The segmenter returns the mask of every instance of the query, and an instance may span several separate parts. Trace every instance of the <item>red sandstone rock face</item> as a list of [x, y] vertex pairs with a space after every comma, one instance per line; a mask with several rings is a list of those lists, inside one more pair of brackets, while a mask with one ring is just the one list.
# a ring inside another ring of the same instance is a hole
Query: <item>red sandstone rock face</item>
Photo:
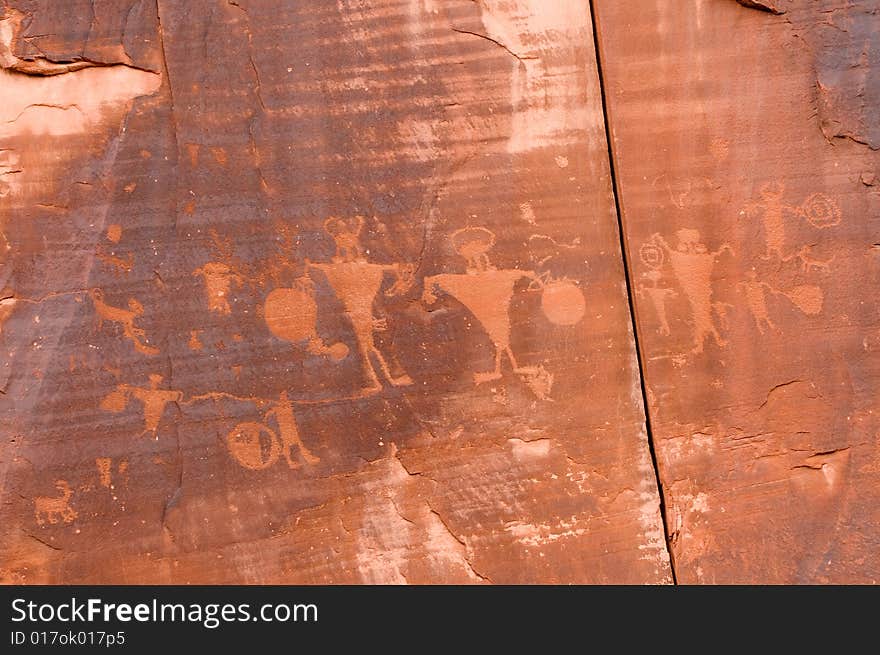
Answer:
[[653, 430], [677, 576], [682, 582], [873, 582], [880, 576], [878, 494], [877, 353], [878, 223], [877, 83], [878, 19], [876, 2], [760, 3], [786, 13], [778, 15], [744, 9], [733, 2], [688, 2], [650, 6], [635, 15], [621, 3], [597, 2], [603, 71], [614, 130], [614, 149]]
[[5, 239], [3, 352], [3, 580], [24, 582], [413, 582], [666, 582], [671, 576], [647, 440], [611, 183], [589, 11], [584, 3], [494, 2], [160, 2], [84, 3], [73, 20], [54, 3], [10, 2], [2, 25], [7, 45], [0, 85], [15, 105], [5, 110], [3, 224]]
[[[877, 9], [871, 1], [701, 0], [640, 5], [594, 0], [600, 56], [596, 57], [590, 3], [557, 0], [134, 1], [51, 2], [7, 0], [0, 22], [0, 306], [0, 481], [0, 580], [31, 583], [655, 583], [682, 582], [871, 582], [878, 578], [877, 282], [878, 247]], [[614, 202], [606, 127], [609, 131], [621, 216]], [[645, 429], [643, 388], [652, 430]]]

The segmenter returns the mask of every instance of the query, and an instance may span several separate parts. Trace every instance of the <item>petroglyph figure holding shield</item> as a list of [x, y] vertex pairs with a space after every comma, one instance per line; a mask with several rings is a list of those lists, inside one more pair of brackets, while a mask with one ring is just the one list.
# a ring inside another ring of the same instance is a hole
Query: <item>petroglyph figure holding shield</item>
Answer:
[[118, 413], [124, 410], [131, 398], [135, 399], [141, 403], [144, 416], [144, 428], [140, 435], [150, 434], [154, 439], [158, 439], [158, 429], [166, 408], [168, 404], [181, 402], [183, 398], [183, 392], [178, 390], [170, 390], [160, 388], [164, 376], [152, 373], [149, 377], [149, 388], [139, 387], [123, 383], [117, 386], [116, 390], [107, 395], [100, 404], [102, 410]]
[[549, 321], [559, 326], [573, 326], [581, 321], [586, 310], [583, 295], [577, 285], [568, 280], [554, 280], [533, 271], [517, 269], [498, 269], [492, 265], [488, 254], [495, 244], [495, 234], [484, 227], [467, 227], [455, 231], [451, 236], [452, 247], [466, 262], [465, 273], [445, 273], [427, 277], [424, 281], [423, 302], [431, 304], [437, 301], [437, 292], [442, 291], [453, 297], [466, 307], [485, 329], [495, 349], [493, 370], [473, 373], [474, 384], [502, 379], [502, 363], [505, 355], [513, 367], [514, 373], [522, 377], [540, 399], [548, 399], [554, 377], [541, 366], [521, 366], [511, 347], [511, 329], [510, 308], [516, 285], [520, 280], [527, 279], [532, 281], [533, 288], [543, 289], [542, 310]]
[[307, 270], [319, 271], [324, 276], [343, 306], [353, 328], [364, 370], [371, 384], [363, 390], [364, 395], [382, 389], [380, 374], [393, 386], [403, 386], [412, 384], [412, 379], [405, 372], [395, 375], [385, 357], [376, 344], [375, 333], [387, 330], [387, 320], [374, 316], [374, 304], [387, 275], [395, 277], [395, 282], [385, 293], [386, 297], [402, 293], [411, 287], [414, 279], [414, 266], [401, 264], [380, 264], [368, 262], [359, 237], [366, 221], [361, 215], [349, 219], [332, 217], [325, 221], [324, 228], [334, 239], [336, 246], [335, 254], [330, 263], [306, 263]]
[[742, 213], [751, 216], [760, 212], [765, 242], [765, 250], [764, 259], [771, 259], [774, 255], [785, 262], [796, 258], [801, 260], [803, 267], [824, 265], [828, 263], [804, 258], [809, 254], [802, 249], [792, 254], [788, 248], [786, 233], [786, 221], [792, 219], [805, 220], [818, 229], [825, 229], [839, 224], [842, 216], [840, 208], [834, 199], [822, 193], [814, 193], [808, 196], [801, 205], [792, 205], [785, 202], [785, 185], [781, 182], [767, 182], [759, 189], [760, 200], [747, 204]]
[[[668, 261], [672, 274], [687, 300], [692, 316], [694, 335], [693, 353], [702, 353], [706, 339], [712, 338], [718, 346], [724, 347], [728, 342], [721, 337], [716, 320], [723, 321], [726, 315], [726, 304], [713, 301], [713, 291], [712, 276], [717, 260], [725, 251], [733, 253], [729, 245], [723, 245], [718, 251], [710, 252], [702, 242], [700, 232], [695, 229], [681, 229], [676, 232], [677, 244], [672, 248], [660, 234], [654, 234], [640, 252], [643, 263], [658, 271]], [[652, 291], [654, 295], [659, 297], [660, 291]], [[663, 295], [664, 302], [669, 293]], [[652, 289], [660, 289], [655, 285]], [[665, 327], [668, 331], [668, 322]], [[665, 311], [661, 316], [665, 317]]]

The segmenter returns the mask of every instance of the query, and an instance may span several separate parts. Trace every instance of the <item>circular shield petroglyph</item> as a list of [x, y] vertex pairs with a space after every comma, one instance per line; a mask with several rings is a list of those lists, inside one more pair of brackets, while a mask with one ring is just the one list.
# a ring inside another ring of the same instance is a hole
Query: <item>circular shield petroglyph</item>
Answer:
[[665, 256], [663, 249], [656, 244], [651, 242], [649, 242], [642, 245], [639, 251], [640, 258], [643, 263], [650, 268], [657, 269], [661, 268], [665, 260]]
[[581, 321], [586, 311], [586, 306], [583, 294], [578, 286], [569, 280], [554, 280], [544, 286], [541, 299], [541, 307], [544, 314], [552, 323], [562, 326], [573, 326]]
[[295, 288], [279, 288], [272, 291], [265, 300], [264, 309], [264, 315], [267, 326], [272, 334], [281, 339], [291, 342], [306, 341], [316, 336], [317, 306], [312, 295], [303, 290]]
[[841, 222], [841, 211], [835, 200], [823, 193], [813, 193], [805, 201], [802, 207], [805, 216], [810, 223], [814, 226], [821, 229], [834, 226]]
[[280, 441], [274, 431], [262, 423], [252, 422], [246, 422], [236, 425], [227, 436], [227, 446], [232, 457], [244, 467], [253, 470], [262, 470], [274, 465], [281, 453]]
[[820, 313], [823, 305], [824, 295], [821, 288], [811, 285], [800, 285], [795, 287], [785, 294], [792, 302], [796, 306], [804, 313], [810, 315], [815, 315]]

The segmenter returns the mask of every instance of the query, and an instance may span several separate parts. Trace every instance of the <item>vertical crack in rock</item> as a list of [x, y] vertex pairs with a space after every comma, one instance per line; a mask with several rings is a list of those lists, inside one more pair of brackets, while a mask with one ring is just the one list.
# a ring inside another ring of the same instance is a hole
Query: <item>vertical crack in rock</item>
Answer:
[[[247, 40], [247, 52], [248, 60], [254, 76], [254, 94], [264, 117], [268, 112], [267, 107], [264, 101], [262, 91], [262, 80], [254, 56], [253, 34], [250, 21], [250, 16], [246, 8], [233, 0], [227, 0], [229, 5], [240, 10], [244, 16], [244, 29]], [[254, 158], [254, 166], [260, 181], [261, 189], [264, 193], [269, 190], [269, 185], [263, 170], [262, 159], [259, 152], [254, 126], [257, 119], [255, 113], [248, 122], [248, 134], [250, 139], [252, 154]]]
[[[173, 86], [168, 65], [164, 31], [162, 21], [161, 0], [156, 0], [156, 8], [157, 30], [163, 69], [168, 90], [170, 122], [175, 148], [175, 165], [179, 159], [181, 148], [174, 97]], [[175, 489], [166, 499], [162, 508], [160, 523], [162, 529], [168, 536], [172, 543], [176, 543], [176, 538], [168, 523], [168, 513], [179, 501], [183, 487], [184, 466], [178, 422], [174, 422], [175, 446], [178, 472]], [[173, 386], [174, 368], [171, 352], [170, 338], [166, 334], [165, 345], [168, 384]], [[170, 229], [173, 239], [177, 232], [178, 220], [177, 193], [170, 201], [171, 221]], [[178, 401], [173, 401], [178, 413], [182, 415], [182, 410]]]
[[[174, 136], [174, 140], [177, 147], [177, 153], [179, 158], [180, 146], [174, 98], [173, 87], [168, 67], [166, 49], [164, 38], [164, 33], [161, 16], [161, 0], [156, 0], [157, 24], [157, 30], [163, 70], [165, 75], [165, 80], [168, 87], [169, 101], [169, 108], [171, 120], [171, 125]], [[175, 228], [176, 226], [176, 210], [175, 212]]]
[[616, 214], [629, 311], [638, 370], [645, 424], [645, 432], [655, 479], [665, 537], [665, 543], [673, 584], [677, 584], [677, 576], [673, 551], [671, 544], [672, 538], [663, 484], [661, 479], [656, 451], [645, 382], [644, 365], [639, 336], [629, 258], [620, 203], [620, 189], [615, 170], [615, 160], [603, 71], [603, 59], [601, 53], [597, 15], [593, 0], [589, 2], [598, 78], [608, 154], [609, 170]]
[[262, 89], [261, 78], [254, 57], [253, 36], [250, 23], [250, 17], [248, 11], [238, 3], [232, 0], [228, 0], [228, 4], [239, 9], [245, 15], [245, 24], [244, 26], [248, 44], [247, 50], [249, 62], [254, 74], [255, 80], [255, 94], [259, 104], [265, 114], [266, 108], [262, 95]]

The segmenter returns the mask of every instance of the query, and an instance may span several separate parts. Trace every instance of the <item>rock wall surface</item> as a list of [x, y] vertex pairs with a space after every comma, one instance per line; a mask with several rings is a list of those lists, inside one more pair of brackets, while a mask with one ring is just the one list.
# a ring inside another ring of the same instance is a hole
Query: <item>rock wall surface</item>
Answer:
[[877, 421], [880, 263], [879, 7], [876, 0], [656, 0], [633, 3], [561, 0], [3, 0], [0, 26], [0, 581], [8, 583], [689, 583], [875, 582], [880, 576], [880, 426]]
[[3, 120], [4, 293], [2, 578], [11, 582], [302, 583], [666, 582], [672, 579], [649, 449], [612, 187], [590, 12], [584, 3], [432, 1], [103, 1], [72, 3], [7, 1], [4, 20]]
[[624, 228], [652, 430], [665, 502], [671, 548], [678, 580], [687, 583], [771, 583], [876, 582], [880, 577], [878, 406], [880, 319], [876, 300], [880, 279], [880, 197], [878, 193], [880, 5], [874, 0], [744, 2], [699, 0], [645, 2], [641, 12], [631, 12], [624, 3], [598, 0], [596, 16]]

